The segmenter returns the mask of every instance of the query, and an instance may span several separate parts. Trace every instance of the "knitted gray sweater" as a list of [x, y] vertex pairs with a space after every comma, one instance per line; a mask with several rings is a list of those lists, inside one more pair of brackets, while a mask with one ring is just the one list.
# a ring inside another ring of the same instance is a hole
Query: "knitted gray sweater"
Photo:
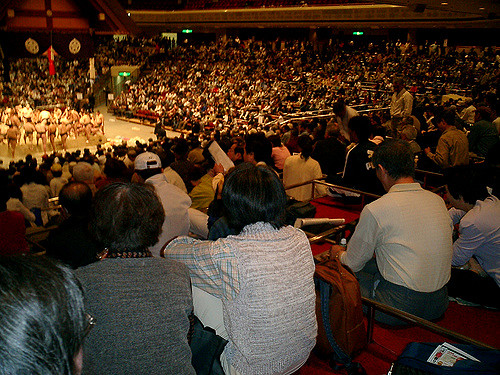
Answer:
[[235, 253], [238, 261], [240, 292], [236, 298], [230, 301], [223, 299], [224, 313], [224, 323], [229, 336], [229, 343], [226, 349], [226, 353], [232, 366], [242, 374], [248, 375], [283, 374], [292, 373], [306, 361], [315, 343], [317, 332], [317, 326], [315, 312], [315, 294], [313, 276], [315, 267], [309, 243], [303, 232], [289, 226], [276, 230], [270, 224], [258, 223], [247, 226], [238, 236], [230, 236], [225, 240]]

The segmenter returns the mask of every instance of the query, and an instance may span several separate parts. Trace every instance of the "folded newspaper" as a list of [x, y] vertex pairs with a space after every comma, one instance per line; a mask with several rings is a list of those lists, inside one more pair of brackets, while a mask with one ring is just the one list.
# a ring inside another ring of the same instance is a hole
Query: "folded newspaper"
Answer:
[[458, 361], [467, 359], [475, 361], [480, 362], [479, 360], [460, 349], [446, 342], [436, 347], [436, 348], [428, 359], [427, 362], [441, 366], [452, 367]]

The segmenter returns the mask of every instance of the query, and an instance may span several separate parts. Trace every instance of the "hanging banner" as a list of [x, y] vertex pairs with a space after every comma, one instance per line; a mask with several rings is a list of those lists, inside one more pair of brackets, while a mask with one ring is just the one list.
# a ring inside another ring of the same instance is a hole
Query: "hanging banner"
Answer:
[[49, 75], [55, 75], [56, 71], [55, 70], [54, 58], [56, 54], [52, 46], [50, 46], [48, 50], [43, 54], [48, 57], [49, 65]]
[[62, 58], [71, 60], [76, 59], [87, 59], [94, 56], [94, 44], [92, 38], [89, 34], [61, 33], [51, 33], [33, 32], [2, 32], [0, 36], [1, 46], [6, 56], [10, 58], [34, 57], [41, 56], [51, 45]]

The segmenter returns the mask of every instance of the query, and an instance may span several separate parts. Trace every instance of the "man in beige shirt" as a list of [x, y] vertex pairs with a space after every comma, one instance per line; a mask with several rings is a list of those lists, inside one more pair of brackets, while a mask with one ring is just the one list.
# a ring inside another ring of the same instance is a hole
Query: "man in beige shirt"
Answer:
[[463, 131], [459, 130], [454, 126], [455, 122], [455, 113], [451, 110], [446, 110], [435, 114], [433, 121], [442, 133], [437, 145], [435, 153], [432, 153], [430, 147], [427, 147], [424, 151], [427, 157], [443, 169], [460, 165], [469, 165], [469, 145], [467, 137]]

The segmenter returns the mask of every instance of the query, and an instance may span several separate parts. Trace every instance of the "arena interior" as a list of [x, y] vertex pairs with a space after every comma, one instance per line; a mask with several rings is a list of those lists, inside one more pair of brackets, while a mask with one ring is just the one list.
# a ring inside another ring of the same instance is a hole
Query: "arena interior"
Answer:
[[[448, 1], [418, 0], [3, 0], [0, 7], [0, 343], [0, 373], [135, 374], [355, 374], [362, 370], [343, 358], [316, 348], [314, 268], [332, 258], [351, 268], [361, 286], [363, 344], [348, 353], [369, 375], [389, 374], [392, 365], [410, 342], [468, 344], [465, 348], [500, 349], [500, 44], [500, 2], [493, 0]], [[54, 340], [71, 355], [48, 353], [49, 340], [18, 362], [18, 353], [26, 343], [9, 322], [14, 314], [25, 317], [10, 295], [30, 303], [40, 297], [38, 316], [50, 317], [42, 323], [26, 319], [22, 324], [34, 324], [36, 340], [54, 324]], [[216, 354], [198, 346], [195, 316], [229, 342]], [[59, 284], [44, 285], [52, 276], [68, 288], [76, 276], [80, 316], [68, 304], [68, 298], [55, 295]], [[211, 373], [203, 366], [215, 357], [220, 368]], [[59, 316], [56, 305], [42, 307], [51, 297], [67, 315]], [[15, 282], [9, 281], [23, 266], [43, 271], [23, 271]], [[361, 273], [373, 268], [368, 290]], [[296, 219], [326, 219], [313, 226]], [[264, 249], [282, 251], [283, 255], [267, 256]], [[500, 356], [494, 351], [494, 366], [499, 366]], [[200, 311], [207, 306], [208, 318]]]

